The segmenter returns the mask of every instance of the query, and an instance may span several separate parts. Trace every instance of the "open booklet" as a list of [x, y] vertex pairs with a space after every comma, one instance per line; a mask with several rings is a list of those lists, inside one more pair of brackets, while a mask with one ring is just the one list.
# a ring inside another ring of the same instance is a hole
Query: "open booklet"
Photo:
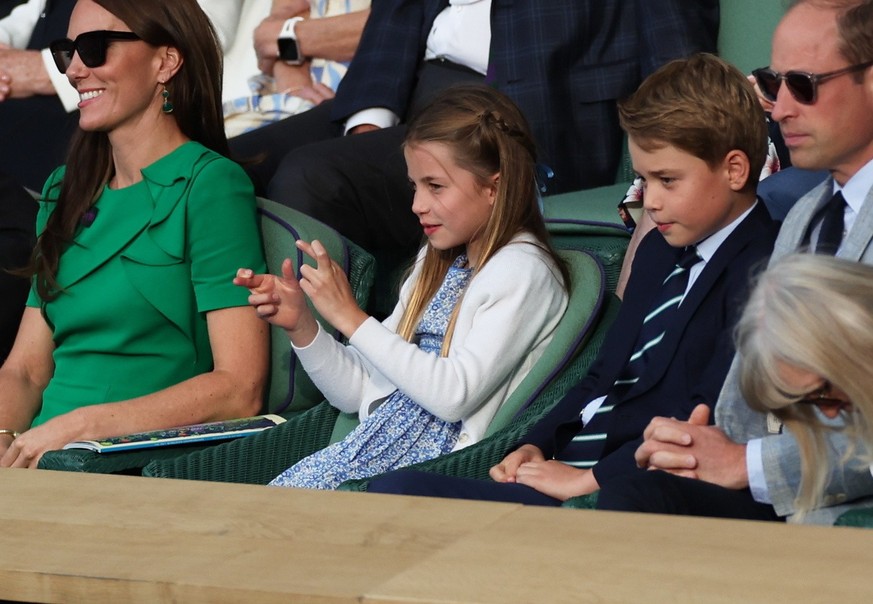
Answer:
[[114, 437], [99, 440], [77, 441], [67, 444], [63, 449], [86, 449], [101, 453], [106, 453], [172, 445], [191, 444], [208, 441], [231, 439], [259, 432], [282, 423], [286, 420], [278, 415], [269, 414], [245, 418], [205, 423]]

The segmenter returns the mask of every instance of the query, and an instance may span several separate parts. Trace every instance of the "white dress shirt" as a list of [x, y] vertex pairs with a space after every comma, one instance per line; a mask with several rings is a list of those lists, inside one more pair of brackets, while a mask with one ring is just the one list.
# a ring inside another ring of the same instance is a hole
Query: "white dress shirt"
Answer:
[[[426, 47], [425, 60], [441, 58], [470, 68], [484, 75], [487, 69], [490, 47], [491, 32], [490, 25], [491, 0], [450, 0], [450, 4], [435, 19], [427, 40]], [[395, 126], [400, 122], [400, 117], [391, 110], [379, 107], [362, 110], [350, 116], [345, 125], [345, 134], [358, 125], [370, 124], [383, 128]]]

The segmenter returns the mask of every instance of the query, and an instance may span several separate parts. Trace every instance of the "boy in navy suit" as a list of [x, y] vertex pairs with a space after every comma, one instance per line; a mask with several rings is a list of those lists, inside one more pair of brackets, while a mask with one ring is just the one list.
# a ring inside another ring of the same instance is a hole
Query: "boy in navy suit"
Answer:
[[697, 403], [714, 404], [729, 367], [734, 350], [731, 333], [746, 295], [752, 269], [764, 263], [771, 251], [777, 227], [756, 195], [757, 180], [764, 163], [767, 144], [765, 117], [751, 86], [739, 71], [712, 55], [700, 54], [670, 63], [651, 75], [619, 108], [622, 126], [628, 135], [634, 169], [644, 180], [644, 207], [658, 227], [643, 238], [635, 257], [622, 307], [589, 374], [575, 387], [489, 472], [493, 481], [453, 478], [404, 469], [372, 480], [369, 491], [508, 501], [554, 506], [571, 497], [592, 493], [613, 476], [638, 471], [633, 456], [651, 417], [662, 415], [686, 418]]

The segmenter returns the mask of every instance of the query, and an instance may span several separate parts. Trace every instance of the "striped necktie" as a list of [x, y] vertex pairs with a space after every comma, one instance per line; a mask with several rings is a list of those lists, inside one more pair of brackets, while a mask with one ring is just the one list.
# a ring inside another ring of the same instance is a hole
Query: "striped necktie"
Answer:
[[606, 399], [593, 417], [555, 458], [579, 468], [589, 468], [595, 465], [601, 454], [606, 439], [610, 413], [613, 408], [642, 376], [649, 361], [657, 351], [657, 347], [663, 339], [677, 316], [677, 311], [685, 296], [688, 286], [691, 267], [702, 260], [695, 246], [689, 246], [680, 253], [673, 270], [664, 280], [644, 320], [631, 355], [622, 371], [610, 390]]

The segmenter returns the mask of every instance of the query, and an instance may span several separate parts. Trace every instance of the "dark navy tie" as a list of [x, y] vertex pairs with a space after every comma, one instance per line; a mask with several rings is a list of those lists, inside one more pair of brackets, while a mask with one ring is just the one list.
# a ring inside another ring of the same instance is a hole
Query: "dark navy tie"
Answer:
[[677, 317], [677, 311], [684, 298], [688, 286], [691, 267], [702, 260], [695, 246], [689, 246], [680, 253], [673, 270], [663, 282], [643, 322], [632, 353], [620, 375], [611, 388], [605, 400], [594, 416], [555, 458], [576, 467], [589, 468], [595, 465], [601, 454], [606, 440], [610, 411], [642, 376], [649, 361], [657, 351], [657, 347]]
[[842, 241], [844, 229], [844, 221], [846, 202], [841, 192], [837, 192], [825, 206], [820, 213], [822, 217], [821, 224], [816, 242], [815, 249], [815, 254], [835, 255]]

